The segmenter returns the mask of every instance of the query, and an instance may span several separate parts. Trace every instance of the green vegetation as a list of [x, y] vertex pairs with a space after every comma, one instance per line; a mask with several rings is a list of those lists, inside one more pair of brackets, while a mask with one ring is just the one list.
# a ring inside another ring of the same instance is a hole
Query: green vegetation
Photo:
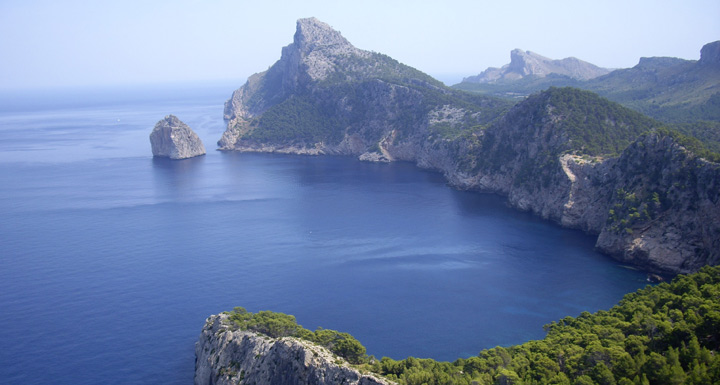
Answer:
[[334, 71], [329, 74], [326, 79], [320, 81], [319, 85], [323, 87], [332, 86], [343, 83], [350, 82], [361, 82], [370, 79], [380, 79], [392, 83], [408, 83], [412, 81], [421, 82], [436, 87], [446, 88], [443, 83], [420, 71], [410, 66], [403, 64], [388, 56], [380, 53], [373, 52], [366, 57], [350, 54], [339, 56], [333, 56], [334, 66]]
[[480, 83], [462, 82], [452, 86], [452, 88], [492, 96], [513, 100], [522, 99], [534, 93], [542, 91], [552, 87], [571, 87], [582, 88], [583, 81], [574, 79], [567, 76], [555, 74], [550, 74], [543, 77], [532, 75], [524, 77], [518, 80], [510, 80], [500, 81], [493, 83]]
[[710, 384], [720, 382], [720, 267], [705, 267], [698, 273], [688, 276], [679, 276], [671, 283], [664, 283], [626, 295], [620, 303], [608, 311], [600, 311], [594, 314], [583, 312], [578, 318], [568, 317], [545, 326], [547, 335], [545, 339], [505, 348], [499, 347], [481, 351], [479, 356], [448, 362], [411, 358], [399, 361], [386, 358], [368, 366], [374, 371], [402, 384], [517, 384]]
[[672, 129], [687, 136], [691, 136], [700, 140], [703, 145], [709, 150], [716, 153], [720, 153], [720, 118], [716, 121], [699, 121], [692, 123], [671, 124]]
[[638, 197], [638, 194], [625, 191], [624, 189], [620, 188], [616, 192], [614, 201], [618, 202], [609, 210], [608, 221], [610, 230], [618, 233], [625, 232], [629, 234], [633, 233], [633, 227], [640, 223], [654, 219], [662, 209], [662, 203], [658, 192], [653, 192], [642, 197]]
[[483, 350], [477, 356], [459, 359], [451, 363], [411, 357], [400, 361], [385, 357], [378, 361], [366, 356], [364, 347], [347, 333], [321, 329], [311, 332], [297, 325], [293, 316], [264, 311], [253, 314], [240, 307], [230, 313], [230, 318], [238, 327], [263, 333], [273, 337], [293, 336], [317, 343], [358, 365], [360, 369], [375, 372], [403, 385], [471, 385], [594, 384], [611, 385], [678, 384], [695, 385], [720, 383], [720, 267], [705, 266], [696, 274], [678, 276], [671, 282], [648, 287], [626, 295], [614, 308], [592, 314], [584, 312], [578, 317], [567, 317], [545, 326], [548, 335], [542, 340], [530, 341], [521, 345]]
[[699, 121], [720, 121], [720, 72], [716, 66], [703, 66], [689, 60], [661, 58], [649, 58], [632, 68], [616, 70], [607, 75], [585, 81], [575, 80], [564, 76], [552, 74], [545, 77], [528, 76], [518, 80], [479, 84], [467, 82], [456, 84], [453, 88], [489, 95], [514, 99], [524, 98], [536, 92], [553, 87], [573, 87], [591, 91], [634, 110], [666, 123], [691, 123]]
[[[563, 183], [558, 176], [563, 174], [558, 159], [561, 155], [569, 153], [591, 157], [608, 156], [617, 156], [643, 133], [661, 125], [654, 120], [590, 92], [572, 88], [554, 88], [532, 95], [514, 107], [485, 131], [475, 168], [502, 172], [511, 162], [519, 165], [513, 183], [517, 186], [526, 186], [530, 190], [549, 186], [556, 183]], [[527, 150], [529, 142], [534, 147], [532, 152]]]
[[317, 100], [307, 95], [300, 94], [292, 96], [280, 103], [272, 107], [250, 124], [254, 129], [242, 138], [265, 143], [285, 143], [309, 145], [324, 141], [334, 143], [340, 140], [342, 136], [341, 127], [338, 120], [334, 115], [332, 110], [325, 107]]
[[568, 137], [571, 143], [571, 149], [591, 156], [619, 154], [623, 150], [642, 133], [660, 124], [645, 116], [599, 96], [591, 92], [568, 87], [564, 88], [552, 88], [544, 93], [545, 103], [553, 108], [547, 114], [560, 117], [559, 127]]
[[249, 330], [275, 338], [292, 337], [303, 339], [317, 344], [326, 348], [332, 352], [354, 364], [365, 363], [367, 359], [365, 347], [348, 333], [343, 333], [333, 330], [319, 328], [313, 332], [298, 325], [294, 316], [270, 311], [263, 311], [252, 313], [241, 307], [236, 307], [229, 313], [229, 318], [240, 330]]
[[672, 137], [676, 143], [684, 147], [689, 151], [700, 157], [713, 162], [720, 162], [720, 153], [719, 153], [708, 148], [708, 146], [695, 137], [686, 135], [676, 130], [661, 127], [656, 130], [659, 134]]
[[[424, 124], [428, 113], [438, 107], [449, 105], [467, 110], [466, 116], [443, 135], [452, 133], [454, 137], [469, 129], [476, 129], [486, 125], [508, 110], [512, 103], [489, 97], [441, 88], [422, 81], [416, 83], [406, 79], [392, 78], [393, 82], [375, 79], [328, 84], [311, 92], [297, 93], [278, 103], [250, 122], [250, 130], [241, 139], [262, 143], [313, 146], [317, 143], [337, 144], [346, 133], [360, 133], [367, 142], [377, 142], [385, 133], [385, 127], [396, 129], [400, 138], [409, 136]], [[379, 120], [383, 124], [371, 124]]]

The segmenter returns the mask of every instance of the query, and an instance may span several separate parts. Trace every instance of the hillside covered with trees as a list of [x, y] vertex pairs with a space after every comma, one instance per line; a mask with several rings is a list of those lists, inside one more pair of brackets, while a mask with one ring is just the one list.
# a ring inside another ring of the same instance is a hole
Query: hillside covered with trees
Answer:
[[546, 338], [511, 347], [497, 347], [481, 351], [477, 356], [446, 362], [410, 357], [400, 361], [385, 357], [379, 360], [365, 354], [365, 348], [349, 334], [321, 329], [311, 332], [298, 325], [292, 316], [266, 311], [253, 314], [239, 307], [229, 314], [238, 327], [253, 330], [274, 337], [292, 336], [315, 342], [346, 358], [359, 369], [376, 373], [400, 384], [412, 385], [533, 384], [600, 384], [604, 385], [685, 384], [720, 384], [720, 267], [707, 267], [695, 274], [678, 276], [671, 282], [648, 287], [626, 295], [614, 308], [592, 314], [585, 312], [576, 317], [569, 316], [545, 326]]

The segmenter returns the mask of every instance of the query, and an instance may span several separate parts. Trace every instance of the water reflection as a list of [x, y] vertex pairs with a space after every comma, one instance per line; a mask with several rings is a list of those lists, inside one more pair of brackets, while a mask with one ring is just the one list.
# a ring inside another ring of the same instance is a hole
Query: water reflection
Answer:
[[164, 200], [169, 199], [173, 200], [178, 199], [183, 201], [196, 195], [206, 163], [206, 156], [199, 156], [191, 158], [179, 160], [174, 160], [162, 157], [154, 157], [151, 159], [152, 163], [152, 172], [156, 196]]

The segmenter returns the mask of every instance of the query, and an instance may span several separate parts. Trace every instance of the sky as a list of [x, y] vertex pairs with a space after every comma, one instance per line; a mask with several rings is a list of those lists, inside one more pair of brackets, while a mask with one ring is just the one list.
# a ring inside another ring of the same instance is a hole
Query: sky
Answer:
[[385, 0], [344, 1], [312, 0], [297, 1], [163, 0], [82, 1], [78, 0], [0, 0], [0, 90], [215, 81], [241, 82], [254, 73], [263, 71], [280, 58], [281, 48], [292, 43], [296, 19], [313, 16], [332, 26], [358, 48], [383, 53], [450, 84], [454, 84], [489, 67], [499, 67], [509, 62], [511, 49], [529, 50], [550, 58], [559, 59], [572, 56], [605, 68], [627, 68], [636, 65], [640, 57], [669, 56], [697, 60], [702, 45], [720, 39], [720, 0], [605, 0], [485, 1], [481, 0], [409, 1]]

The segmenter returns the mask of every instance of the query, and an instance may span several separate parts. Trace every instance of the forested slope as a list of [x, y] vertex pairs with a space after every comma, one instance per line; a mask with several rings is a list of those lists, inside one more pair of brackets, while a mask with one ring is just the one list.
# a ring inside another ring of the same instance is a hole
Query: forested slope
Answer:
[[609, 310], [592, 314], [585, 312], [577, 317], [568, 317], [545, 326], [547, 335], [545, 339], [505, 348], [499, 347], [482, 351], [478, 356], [449, 363], [425, 359], [408, 358], [400, 361], [385, 358], [369, 366], [375, 371], [403, 384], [639, 384], [715, 384], [720, 382], [720, 357], [717, 350], [720, 345], [720, 267], [706, 267], [696, 274], [679, 276], [670, 283], [664, 283], [626, 295], [620, 303]]

